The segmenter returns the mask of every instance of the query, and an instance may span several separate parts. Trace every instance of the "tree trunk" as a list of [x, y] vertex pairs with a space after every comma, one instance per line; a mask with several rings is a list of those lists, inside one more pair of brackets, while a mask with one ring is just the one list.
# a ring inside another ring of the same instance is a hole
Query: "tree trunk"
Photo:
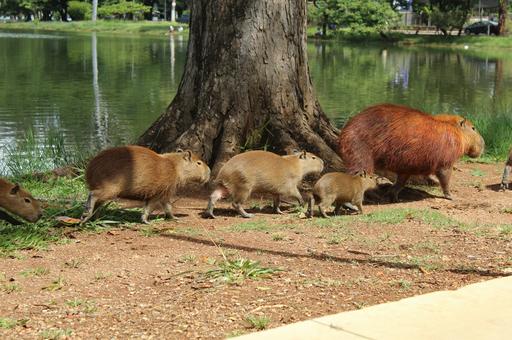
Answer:
[[502, 36], [506, 35], [506, 21], [508, 13], [508, 0], [499, 0], [499, 9], [498, 30], [498, 35]]
[[97, 12], [98, 4], [98, 0], [93, 0], [92, 3], [92, 16], [91, 18], [94, 23], [96, 22], [97, 18]]
[[328, 169], [342, 169], [341, 160], [336, 153], [338, 133], [323, 112], [314, 94], [308, 68], [306, 48], [306, 1], [258, 0], [232, 0], [220, 1], [194, 0], [191, 5], [190, 35], [185, 69], [177, 94], [167, 109], [140, 138], [138, 143], [160, 152], [169, 151], [179, 147], [193, 149], [212, 165], [214, 174], [223, 163], [241, 151], [252, 148], [265, 148], [270, 151], [284, 153], [293, 149], [305, 149], [316, 154], [324, 160]]

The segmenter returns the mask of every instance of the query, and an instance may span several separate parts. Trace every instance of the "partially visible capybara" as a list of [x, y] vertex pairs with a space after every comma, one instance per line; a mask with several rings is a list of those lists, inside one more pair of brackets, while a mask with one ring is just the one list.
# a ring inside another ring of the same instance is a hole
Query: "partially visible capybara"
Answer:
[[117, 198], [135, 199], [144, 201], [144, 211], [142, 215], [142, 223], [148, 223], [148, 215], [159, 206], [163, 207], [167, 217], [175, 218], [172, 213], [170, 200], [178, 188], [194, 182], [199, 183], [206, 183], [210, 176], [210, 169], [205, 163], [190, 151], [164, 154], [158, 154], [151, 150], [140, 146], [121, 146], [102, 151], [89, 162], [86, 172], [86, 180], [90, 191], [81, 224], [93, 217], [96, 205]]
[[363, 171], [354, 175], [338, 172], [328, 173], [324, 175], [315, 183], [312, 194], [309, 199], [307, 217], [313, 217], [313, 208], [315, 201], [318, 205], [320, 214], [326, 218], [328, 217], [325, 211], [335, 202], [335, 215], [338, 215], [343, 204], [350, 203], [357, 206], [359, 213], [363, 214], [363, 209], [362, 205], [365, 191], [369, 189], [378, 188], [377, 178], [367, 174]]
[[426, 175], [435, 174], [438, 178], [446, 198], [451, 199], [449, 187], [449, 182], [454, 162], [464, 155], [475, 158], [483, 153], [485, 142], [469, 120], [460, 117], [457, 124], [457, 115], [444, 115], [437, 118], [431, 115], [409, 107], [390, 104], [382, 104], [369, 107], [350, 119], [340, 133], [339, 144], [339, 151], [347, 169], [351, 173], [364, 170], [372, 174], [376, 169], [388, 170], [397, 174], [397, 179], [391, 190], [392, 198], [398, 201], [398, 194], [411, 175]]
[[11, 213], [23, 218], [24, 219], [31, 222], [35, 222], [42, 216], [42, 210], [39, 201], [33, 198], [29, 192], [20, 188], [19, 184], [14, 184], [3, 179], [0, 179], [0, 207]]
[[305, 151], [295, 153], [291, 155], [280, 156], [271, 152], [263, 151], [249, 151], [235, 156], [223, 165], [214, 183], [216, 188], [211, 194], [205, 216], [215, 218], [213, 211], [216, 201], [222, 198], [230, 196], [233, 198], [233, 207], [244, 217], [248, 218], [254, 216], [243, 209], [242, 205], [252, 192], [268, 193], [272, 194], [274, 199], [273, 205], [275, 213], [282, 213], [279, 208], [281, 197], [294, 197], [302, 206], [303, 200], [297, 187], [305, 176], [312, 173], [319, 173], [323, 170], [324, 162], [316, 156]]
[[509, 151], [507, 160], [505, 164], [505, 167], [503, 172], [501, 184], [501, 190], [508, 189], [509, 185], [509, 183], [508, 178], [512, 168], [512, 147]]

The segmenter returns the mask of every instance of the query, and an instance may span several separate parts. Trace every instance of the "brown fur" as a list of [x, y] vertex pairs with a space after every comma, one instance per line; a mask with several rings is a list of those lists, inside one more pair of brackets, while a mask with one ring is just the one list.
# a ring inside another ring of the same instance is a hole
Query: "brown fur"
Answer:
[[320, 173], [323, 169], [323, 161], [312, 153], [298, 152], [292, 155], [280, 156], [276, 154], [264, 151], [250, 151], [235, 156], [223, 165], [215, 181], [216, 190], [211, 194], [206, 216], [214, 218], [213, 211], [214, 205], [217, 200], [230, 195], [233, 199], [233, 205], [244, 218], [253, 216], [245, 212], [242, 205], [253, 192], [271, 193], [274, 197], [274, 209], [276, 213], [281, 213], [279, 206], [281, 197], [294, 197], [301, 205], [303, 202], [302, 197], [297, 187], [305, 176], [311, 173]]
[[83, 217], [83, 223], [93, 215], [95, 203], [101, 203], [118, 198], [124, 198], [141, 200], [145, 201], [145, 210], [142, 219], [146, 224], [148, 215], [159, 205], [163, 206], [168, 216], [173, 217], [170, 205], [170, 200], [178, 188], [193, 182], [205, 183], [209, 180], [210, 170], [208, 166], [195, 155], [189, 151], [164, 154], [160, 155], [149, 149], [138, 146], [123, 146], [109, 149], [101, 152], [89, 162], [86, 172], [86, 179], [90, 192], [88, 201], [86, 205], [87, 214]]
[[0, 178], [0, 207], [11, 213], [21, 217], [26, 220], [31, 222], [35, 222], [42, 216], [42, 210], [39, 201], [33, 198], [30, 193], [20, 188], [18, 184], [14, 184]]
[[316, 183], [313, 189], [313, 195], [311, 195], [308, 204], [308, 217], [313, 217], [313, 208], [316, 199], [320, 213], [324, 217], [328, 217], [325, 210], [335, 203], [335, 213], [337, 216], [342, 205], [346, 203], [350, 203], [358, 207], [359, 213], [363, 214], [363, 208], [362, 206], [365, 190], [377, 188], [377, 182], [375, 177], [368, 175], [364, 172], [354, 175], [338, 172], [324, 174]]
[[363, 170], [372, 173], [378, 169], [392, 171], [398, 175], [397, 181], [394, 187], [395, 197], [411, 175], [426, 175], [435, 174], [439, 179], [446, 197], [450, 199], [449, 186], [449, 180], [453, 164], [464, 154], [473, 157], [479, 157], [485, 148], [483, 139], [470, 122], [463, 119], [458, 121], [459, 116], [453, 115], [443, 115], [436, 118], [431, 115], [408, 107], [390, 104], [380, 104], [366, 109], [350, 119], [340, 133], [339, 144], [339, 151], [349, 173], [353, 173]]

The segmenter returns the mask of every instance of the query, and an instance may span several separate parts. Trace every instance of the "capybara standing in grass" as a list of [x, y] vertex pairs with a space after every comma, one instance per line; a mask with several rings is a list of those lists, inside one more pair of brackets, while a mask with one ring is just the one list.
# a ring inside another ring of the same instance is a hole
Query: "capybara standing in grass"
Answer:
[[354, 175], [338, 172], [328, 173], [324, 175], [315, 183], [312, 194], [309, 199], [307, 217], [313, 217], [313, 208], [315, 201], [318, 205], [320, 214], [326, 218], [328, 217], [325, 211], [335, 202], [335, 215], [338, 215], [343, 204], [350, 203], [357, 206], [360, 214], [364, 213], [362, 205], [365, 191], [369, 189], [378, 188], [377, 178], [367, 174], [363, 171]]
[[512, 147], [509, 151], [507, 160], [505, 164], [505, 167], [503, 172], [501, 184], [501, 190], [508, 189], [509, 185], [509, 183], [508, 178], [512, 168]]
[[349, 173], [355, 173], [362, 170], [372, 173], [379, 169], [392, 171], [397, 174], [397, 179], [391, 190], [392, 198], [398, 201], [398, 194], [411, 175], [426, 175], [435, 174], [438, 178], [445, 197], [451, 199], [449, 184], [453, 165], [461, 156], [466, 155], [473, 158], [479, 157], [483, 153], [484, 147], [484, 141], [471, 122], [461, 117], [455, 125], [456, 115], [444, 115], [436, 119], [431, 115], [409, 107], [390, 104], [380, 104], [366, 109], [350, 119], [340, 133], [339, 144], [339, 152]]
[[0, 179], [0, 207], [11, 213], [23, 218], [24, 219], [31, 222], [35, 222], [42, 216], [42, 210], [39, 201], [33, 198], [30, 193], [20, 188], [19, 184], [14, 184], [3, 179]]
[[86, 172], [86, 180], [90, 191], [82, 220], [84, 224], [94, 213], [96, 205], [117, 198], [135, 199], [144, 201], [144, 211], [142, 215], [142, 223], [148, 223], [148, 215], [159, 206], [163, 207], [167, 217], [174, 218], [172, 213], [170, 199], [175, 194], [177, 189], [191, 183], [206, 183], [210, 176], [210, 169], [205, 163], [190, 151], [176, 153], [158, 154], [151, 150], [140, 146], [123, 146], [105, 150], [100, 153], [89, 162]]
[[256, 192], [272, 194], [274, 199], [273, 205], [275, 213], [282, 213], [279, 208], [281, 197], [288, 197], [295, 198], [302, 206], [303, 200], [297, 187], [305, 176], [312, 173], [319, 173], [323, 170], [324, 164], [322, 160], [316, 156], [305, 151], [299, 152], [289, 155], [282, 156], [266, 151], [249, 151], [235, 156], [223, 165], [214, 183], [215, 189], [210, 197], [205, 217], [215, 218], [213, 211], [216, 201], [222, 198], [230, 196], [233, 198], [233, 207], [244, 217], [248, 218], [254, 216], [245, 211], [242, 206], [251, 193]]

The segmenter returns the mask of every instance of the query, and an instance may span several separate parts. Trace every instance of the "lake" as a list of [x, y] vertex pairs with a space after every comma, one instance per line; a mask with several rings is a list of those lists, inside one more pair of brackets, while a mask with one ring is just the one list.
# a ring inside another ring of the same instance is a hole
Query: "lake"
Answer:
[[[25, 139], [27, 131], [32, 131], [35, 139], [43, 143], [51, 132], [59, 131], [66, 145], [76, 145], [89, 150], [101, 148], [107, 145], [133, 142], [165, 109], [175, 95], [185, 63], [187, 40], [182, 36], [161, 37], [135, 36], [126, 37], [95, 34], [50, 33], [46, 34], [5, 32], [0, 33], [0, 164], [5, 161], [6, 147], [12, 147]], [[408, 105], [434, 113], [449, 112], [466, 115], [477, 121], [477, 125], [492, 148], [494, 139], [510, 137], [512, 108], [512, 53], [478, 51], [469, 46], [465, 52], [436, 49], [354, 45], [311, 42], [308, 46], [309, 64], [314, 86], [321, 104], [328, 116], [339, 126], [351, 115], [372, 104], [386, 102]]]

